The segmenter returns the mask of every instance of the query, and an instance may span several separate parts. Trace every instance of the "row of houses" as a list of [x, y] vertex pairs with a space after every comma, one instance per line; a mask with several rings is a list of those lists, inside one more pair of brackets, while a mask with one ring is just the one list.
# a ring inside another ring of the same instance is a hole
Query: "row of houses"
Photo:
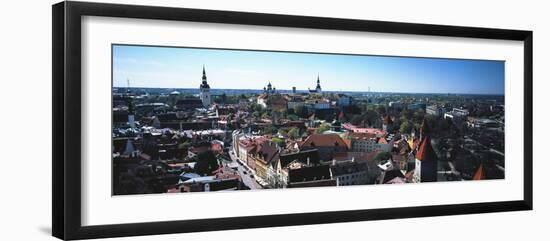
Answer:
[[370, 179], [367, 159], [364, 152], [353, 152], [341, 137], [335, 134], [312, 134], [302, 141], [290, 141], [282, 145], [274, 144], [268, 136], [252, 136], [236, 133], [234, 139], [233, 150], [238, 158], [252, 170], [255, 175], [263, 180], [273, 188], [320, 186], [335, 186], [367, 184]]
[[280, 94], [265, 93], [260, 95], [256, 99], [256, 103], [261, 106], [265, 108], [270, 107], [274, 109], [293, 109], [297, 107], [304, 107], [312, 109], [328, 109], [333, 106], [344, 107], [352, 105], [353, 101], [352, 97], [348, 95], [344, 94], [338, 94], [332, 97], [321, 97], [319, 96], [313, 97], [305, 95], [294, 94], [290, 94], [286, 95]]

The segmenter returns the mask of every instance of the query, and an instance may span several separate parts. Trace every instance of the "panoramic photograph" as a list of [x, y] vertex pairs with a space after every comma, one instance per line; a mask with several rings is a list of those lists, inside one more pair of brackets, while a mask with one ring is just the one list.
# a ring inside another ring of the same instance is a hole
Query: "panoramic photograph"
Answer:
[[200, 192], [365, 185], [400, 184], [417, 184], [439, 182], [492, 180], [505, 178], [505, 128], [504, 61], [415, 57], [220, 49], [112, 44], [112, 195]]

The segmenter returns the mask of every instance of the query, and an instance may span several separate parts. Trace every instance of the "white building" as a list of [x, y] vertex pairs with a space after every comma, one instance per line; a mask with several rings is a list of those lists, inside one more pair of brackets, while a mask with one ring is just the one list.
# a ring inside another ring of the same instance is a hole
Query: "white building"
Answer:
[[463, 109], [453, 108], [453, 110], [444, 114], [444, 118], [447, 119], [447, 118], [452, 119], [462, 119], [468, 116], [469, 114], [469, 112], [468, 111]]
[[372, 152], [376, 150], [381, 150], [385, 152], [389, 152], [392, 150], [393, 144], [393, 139], [389, 142], [388, 142], [377, 140], [379, 138], [356, 138], [352, 140], [352, 150], [355, 152]]
[[293, 95], [287, 103], [287, 108], [289, 109], [293, 109], [297, 107], [303, 107], [305, 104], [304, 99], [300, 97], [294, 96]]
[[329, 109], [330, 107], [330, 102], [323, 99], [317, 99], [315, 100], [309, 100], [305, 103], [309, 106], [314, 109]]
[[341, 186], [356, 185], [367, 184], [368, 180], [369, 180], [368, 167], [366, 163], [359, 163], [352, 160], [338, 163], [337, 164], [334, 160], [333, 163], [330, 167], [333, 178], [336, 179], [336, 185]]
[[352, 100], [351, 96], [350, 96], [343, 94], [339, 94], [338, 97], [339, 97], [337, 101], [337, 105], [340, 106], [344, 107], [345, 106], [350, 106], [352, 104]]
[[443, 109], [440, 107], [436, 105], [426, 106], [426, 113], [430, 115], [439, 116], [441, 116], [443, 113]]
[[261, 106], [263, 107], [261, 108], [267, 108], [267, 104], [268, 98], [269, 98], [267, 94], [262, 94], [257, 97], [257, 104]]

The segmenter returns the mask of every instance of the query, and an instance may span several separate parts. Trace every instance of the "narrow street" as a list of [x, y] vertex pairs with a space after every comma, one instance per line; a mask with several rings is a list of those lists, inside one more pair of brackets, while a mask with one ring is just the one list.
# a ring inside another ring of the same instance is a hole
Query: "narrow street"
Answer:
[[232, 148], [230, 148], [229, 155], [231, 159], [231, 162], [227, 165], [231, 168], [236, 168], [240, 175], [244, 184], [247, 186], [252, 190], [257, 189], [262, 189], [262, 186], [257, 183], [252, 174], [244, 165], [235, 154], [232, 150]]

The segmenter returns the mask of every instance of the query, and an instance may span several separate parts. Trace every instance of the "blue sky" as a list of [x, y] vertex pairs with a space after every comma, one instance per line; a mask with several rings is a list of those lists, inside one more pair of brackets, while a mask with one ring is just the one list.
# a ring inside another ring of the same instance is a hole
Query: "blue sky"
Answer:
[[291, 89], [294, 85], [298, 90], [314, 89], [317, 76], [319, 74], [323, 90], [338, 91], [367, 91], [370, 86], [370, 91], [424, 93], [504, 94], [504, 61], [440, 59], [426, 58], [346, 55], [298, 53], [209, 49], [138, 46], [113, 45], [113, 86], [118, 87], [126, 87], [128, 78], [132, 87], [185, 88], [198, 88], [201, 82], [203, 64], [205, 65], [209, 86], [218, 89], [261, 89], [270, 81], [278, 89]]

